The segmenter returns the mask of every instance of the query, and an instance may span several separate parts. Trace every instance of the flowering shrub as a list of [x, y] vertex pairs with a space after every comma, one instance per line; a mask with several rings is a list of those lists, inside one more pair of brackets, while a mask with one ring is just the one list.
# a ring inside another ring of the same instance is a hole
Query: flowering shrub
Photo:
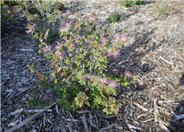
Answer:
[[[63, 16], [65, 16], [61, 22], [60, 20], [59, 35], [60, 40], [55, 41], [55, 45], [50, 45], [47, 43], [47, 39], [51, 30], [50, 28], [42, 30], [37, 30], [42, 26], [33, 24], [29, 24], [28, 28], [27, 33], [32, 33], [34, 37], [39, 39], [41, 43], [39, 46], [41, 50], [40, 51], [46, 58], [50, 60], [53, 71], [51, 75], [47, 76], [42, 73], [37, 73], [44, 82], [42, 86], [46, 87], [53, 88], [54, 93], [55, 97], [59, 98], [58, 102], [65, 108], [75, 110], [79, 108], [85, 107], [98, 108], [103, 108], [103, 111], [107, 114], [117, 114], [119, 111], [121, 106], [114, 97], [117, 95], [117, 88], [121, 85], [127, 85], [132, 78], [131, 72], [127, 71], [119, 76], [113, 73], [117, 72], [117, 68], [113, 70], [112, 73], [108, 72], [108, 66], [109, 60], [117, 59], [120, 55], [120, 47], [127, 42], [127, 38], [123, 33], [118, 34], [113, 38], [109, 38], [108, 34], [100, 27], [96, 27], [98, 22], [96, 18], [92, 16], [89, 17], [89, 21], [71, 21], [64, 18], [67, 18], [68, 12]], [[50, 94], [46, 93], [44, 97], [43, 96], [39, 97], [44, 101], [50, 99]], [[47, 27], [51, 27], [49, 24]]]

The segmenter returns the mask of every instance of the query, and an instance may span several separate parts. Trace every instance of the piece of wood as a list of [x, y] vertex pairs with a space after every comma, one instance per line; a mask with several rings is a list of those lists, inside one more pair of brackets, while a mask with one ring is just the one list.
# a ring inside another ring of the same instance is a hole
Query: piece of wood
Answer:
[[83, 114], [82, 119], [82, 121], [84, 125], [85, 132], [89, 132], [88, 126], [87, 123], [86, 118]]
[[36, 118], [42, 113], [56, 104], [57, 103], [54, 103], [49, 106], [45, 108], [41, 111], [37, 113], [36, 113], [33, 115], [29, 117], [23, 121], [21, 122], [17, 125], [11, 128], [4, 131], [5, 132], [12, 132], [18, 129], [27, 124], [31, 121]]

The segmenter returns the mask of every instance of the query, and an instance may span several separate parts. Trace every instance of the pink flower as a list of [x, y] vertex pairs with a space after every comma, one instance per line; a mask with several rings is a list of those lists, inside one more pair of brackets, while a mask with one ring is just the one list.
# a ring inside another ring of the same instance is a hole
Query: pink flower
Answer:
[[91, 44], [92, 41], [89, 39], [86, 40], [87, 44]]
[[112, 52], [112, 55], [114, 58], [118, 58], [116, 57], [120, 56], [120, 50], [115, 50], [117, 51]]
[[103, 37], [101, 37], [100, 40], [102, 43], [106, 43], [108, 41], [107, 38]]
[[90, 75], [88, 74], [86, 74], [85, 77], [86, 79], [90, 79]]
[[91, 21], [95, 21], [96, 20], [94, 16], [89, 16], [89, 20]]
[[109, 80], [109, 86], [113, 88], [115, 88], [119, 86], [119, 85], [115, 80], [111, 80], [110, 82]]
[[112, 72], [118, 72], [118, 70], [117, 69], [113, 69]]
[[110, 57], [117, 58], [119, 55], [120, 57], [120, 50], [112, 51], [111, 49], [107, 49], [109, 50], [106, 50], [106, 54]]
[[107, 51], [106, 49], [106, 53], [108, 56], [112, 56], [112, 51], [113, 50], [109, 49]]
[[30, 29], [26, 30], [26, 34], [28, 34], [32, 32], [35, 27], [35, 26], [34, 22], [31, 26], [31, 24], [27, 24], [27, 25], [29, 28]]
[[47, 46], [43, 47], [43, 52], [46, 54], [50, 52], [52, 48], [50, 45], [45, 45]]
[[116, 104], [114, 107], [117, 113], [119, 113], [120, 110], [118, 106]]
[[127, 69], [124, 73], [127, 79], [128, 78], [129, 79], [132, 75], [133, 74], [129, 71]]
[[125, 35], [121, 34], [117, 34], [116, 37], [116, 38], [117, 41], [121, 41], [126, 42], [127, 41], [127, 37]]
[[104, 85], [107, 84], [109, 83], [107, 82], [109, 82], [107, 78], [101, 78], [100, 77], [99, 82]]
[[26, 30], [26, 34], [28, 34], [32, 32], [34, 30], [30, 29], [28, 30]]

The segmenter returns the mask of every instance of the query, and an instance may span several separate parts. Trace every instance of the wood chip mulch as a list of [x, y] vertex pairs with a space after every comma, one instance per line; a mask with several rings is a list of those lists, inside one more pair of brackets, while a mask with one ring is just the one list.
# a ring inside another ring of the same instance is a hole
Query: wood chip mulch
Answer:
[[[8, 27], [2, 29], [3, 36], [1, 39], [1, 131], [6, 132], [18, 131], [23, 132], [100, 132], [140, 132], [156, 132], [168, 131], [175, 132], [184, 132], [184, 31], [184, 2], [177, 1], [173, 2], [153, 2], [132, 8], [127, 8], [123, 7], [116, 1], [77, 1], [73, 0], [64, 4], [71, 13], [70, 19], [80, 18], [84, 19], [90, 14], [95, 13], [100, 20], [104, 28], [108, 28], [110, 34], [112, 35], [125, 29], [130, 41], [121, 51], [121, 57], [110, 65], [117, 68], [121, 72], [127, 69], [133, 72], [136, 77], [135, 81], [126, 87], [122, 87], [119, 92], [119, 97], [122, 102], [122, 107], [120, 113], [116, 116], [114, 115], [108, 116], [99, 110], [80, 110], [73, 112], [65, 110], [55, 103], [43, 108], [38, 107], [33, 109], [26, 105], [26, 101], [30, 96], [29, 89], [34, 88], [37, 77], [31, 74], [27, 66], [33, 64], [40, 71], [49, 71], [48, 67], [48, 63], [44, 58], [37, 54], [38, 48], [38, 43], [25, 33], [26, 22], [22, 16], [18, 18], [14, 24], [8, 23]], [[115, 11], [121, 13], [125, 17], [122, 21], [115, 23], [108, 23], [106, 20], [110, 13]], [[162, 16], [154, 9], [158, 6], [172, 6], [172, 11]]]

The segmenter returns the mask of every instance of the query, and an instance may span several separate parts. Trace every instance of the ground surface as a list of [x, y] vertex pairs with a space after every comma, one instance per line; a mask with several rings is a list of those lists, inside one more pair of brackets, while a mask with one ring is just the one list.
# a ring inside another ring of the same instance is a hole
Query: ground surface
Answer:
[[[25, 30], [26, 22], [19, 18], [15, 24], [10, 24], [3, 35], [1, 45], [1, 80], [2, 78], [1, 87], [2, 95], [1, 104], [1, 109], [2, 131], [15, 127], [20, 128], [14, 131], [30, 131], [34, 132], [39, 131], [68, 132], [80, 132], [89, 130], [89, 132], [96, 131], [109, 131], [113, 132], [132, 131], [166, 131], [168, 130], [181, 132], [184, 131], [184, 121], [182, 117], [184, 113], [184, 31], [184, 2], [150, 3], [132, 8], [121, 7], [117, 1], [111, 2], [107, 1], [103, 2], [99, 1], [90, 2], [80, 1], [66, 2], [66, 6], [71, 13], [70, 18], [73, 19], [78, 18], [85, 19], [94, 12], [104, 26], [104, 28], [108, 28], [111, 35], [126, 29], [126, 34], [129, 38], [129, 43], [121, 52], [121, 57], [111, 65], [117, 68], [120, 72], [126, 69], [130, 70], [135, 74], [136, 78], [130, 86], [122, 88], [120, 92], [120, 97], [122, 100], [123, 106], [118, 116], [106, 116], [100, 111], [95, 110], [87, 111], [78, 111], [74, 113], [64, 110], [56, 104], [44, 111], [39, 112], [41, 108], [33, 109], [27, 106], [25, 103], [29, 96], [29, 89], [35, 86], [36, 77], [31, 74], [26, 66], [33, 64], [41, 71], [47, 71], [48, 65], [44, 58], [37, 54], [37, 42], [32, 40], [31, 37], [25, 34]], [[115, 11], [121, 13], [124, 17], [122, 21], [115, 23], [108, 23], [106, 20], [110, 13]], [[172, 10], [164, 15], [160, 15], [156, 9], [158, 5], [162, 7], [171, 6]], [[25, 122], [26, 119], [30, 119], [34, 116], [32, 120]], [[22, 121], [24, 126], [20, 125]]]

